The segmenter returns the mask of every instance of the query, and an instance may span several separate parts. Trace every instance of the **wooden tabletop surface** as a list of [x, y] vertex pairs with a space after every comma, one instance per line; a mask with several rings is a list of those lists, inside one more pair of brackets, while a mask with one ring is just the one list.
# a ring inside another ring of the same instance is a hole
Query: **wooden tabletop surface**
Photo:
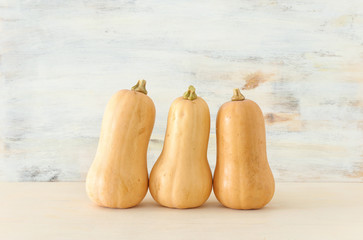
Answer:
[[226, 208], [219, 204], [212, 193], [208, 201], [200, 208], [184, 210], [170, 209], [162, 207], [155, 203], [149, 193], [139, 206], [129, 209], [109, 209], [96, 206], [86, 196], [83, 182], [71, 183], [0, 183], [0, 239], [8, 240], [17, 239], [54, 240], [58, 239], [77, 240], [103, 239], [108, 240], [119, 239], [258, 239], [363, 239], [363, 183], [277, 183], [274, 199], [264, 208], [260, 210], [234, 210]]

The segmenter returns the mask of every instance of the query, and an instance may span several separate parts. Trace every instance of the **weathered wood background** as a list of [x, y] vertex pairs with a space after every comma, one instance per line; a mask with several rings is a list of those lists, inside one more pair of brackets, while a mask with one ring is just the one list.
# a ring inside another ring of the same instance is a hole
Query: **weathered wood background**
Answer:
[[146, 79], [150, 97], [154, 100], [157, 111], [156, 122], [149, 150], [147, 165], [151, 168], [162, 148], [168, 109], [172, 101], [183, 93], [191, 83], [210, 106], [212, 124], [208, 156], [212, 169], [215, 164], [215, 119], [218, 108], [231, 97], [233, 87], [240, 87], [247, 98], [253, 99], [261, 106], [266, 119], [269, 160], [277, 181], [326, 181], [363, 182], [363, 0], [340, 1], [286, 0], [251, 1], [244, 0], [180, 1], [53, 0], [24, 1], [20, 0], [0, 0], [0, 181], [73, 181], [84, 180], [95, 153], [104, 108], [111, 95], [120, 89], [129, 88], [140, 78]]

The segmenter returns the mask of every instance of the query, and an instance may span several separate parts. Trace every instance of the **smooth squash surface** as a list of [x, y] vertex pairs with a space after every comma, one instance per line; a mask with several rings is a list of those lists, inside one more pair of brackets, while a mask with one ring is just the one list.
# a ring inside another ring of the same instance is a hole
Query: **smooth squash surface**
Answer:
[[207, 151], [209, 138], [210, 124], [210, 115], [208, 106], [202, 98], [196, 96], [194, 87], [190, 86], [188, 91], [183, 96], [176, 99], [172, 104], [169, 111], [164, 144], [162, 152], [151, 171], [149, 183], [150, 192], [155, 201], [164, 206], [172, 208], [193, 208], [202, 205], [208, 198], [211, 192], [212, 186], [212, 177], [207, 158]]
[[217, 199], [226, 207], [237, 209], [259, 209], [266, 205], [273, 197], [275, 185], [274, 180], [267, 158], [266, 150], [265, 127], [263, 115], [259, 107], [255, 102], [245, 99], [238, 89], [236, 89], [231, 101], [222, 105], [217, 115], [216, 127], [217, 143], [217, 159], [213, 183], [213, 188]]
[[97, 204], [101, 206], [113, 208], [127, 208], [132, 207], [140, 203], [147, 193], [148, 185], [148, 176], [146, 156], [147, 156], [147, 148], [154, 124], [155, 118], [155, 107], [153, 101], [147, 96], [145, 86], [146, 82], [142, 80], [130, 90], [121, 90], [112, 96], [107, 105], [103, 118], [100, 137], [96, 155], [94, 161], [89, 170], [86, 181], [86, 188], [89, 198]]

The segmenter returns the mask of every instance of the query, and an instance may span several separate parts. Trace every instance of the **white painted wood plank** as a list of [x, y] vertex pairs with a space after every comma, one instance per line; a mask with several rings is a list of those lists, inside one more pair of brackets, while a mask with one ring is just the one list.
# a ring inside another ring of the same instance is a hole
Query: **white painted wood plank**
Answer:
[[0, 180], [17, 181], [75, 181], [84, 179], [95, 152], [104, 108], [111, 95], [119, 89], [130, 88], [138, 78], [146, 78], [150, 97], [154, 100], [157, 111], [156, 122], [150, 147], [148, 164], [150, 169], [161, 150], [168, 109], [172, 101], [183, 93], [189, 84], [193, 84], [210, 106], [212, 123], [209, 158], [212, 169], [215, 163], [215, 117], [220, 105], [229, 100], [233, 88], [240, 87], [245, 95], [260, 105], [266, 117], [269, 160], [276, 178], [281, 181], [363, 181], [363, 25], [363, 2], [356, 0], [347, 2], [335, 1], [227, 1], [115, 1], [41, 1], [0, 0]]

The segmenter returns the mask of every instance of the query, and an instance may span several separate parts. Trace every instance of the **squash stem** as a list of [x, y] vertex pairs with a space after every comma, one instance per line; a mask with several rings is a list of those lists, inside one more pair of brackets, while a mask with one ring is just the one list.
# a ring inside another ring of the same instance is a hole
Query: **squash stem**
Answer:
[[198, 97], [197, 96], [195, 92], [195, 90], [196, 90], [194, 86], [190, 85], [187, 91], [183, 94], [183, 98], [189, 100], [194, 100]]
[[146, 82], [143, 78], [142, 80], [139, 80], [136, 85], [131, 88], [131, 90], [132, 90], [143, 93], [147, 95], [148, 91], [147, 93], [146, 86]]
[[231, 99], [233, 101], [241, 101], [245, 100], [245, 98], [240, 91], [239, 88], [237, 88], [233, 90], [233, 95]]

